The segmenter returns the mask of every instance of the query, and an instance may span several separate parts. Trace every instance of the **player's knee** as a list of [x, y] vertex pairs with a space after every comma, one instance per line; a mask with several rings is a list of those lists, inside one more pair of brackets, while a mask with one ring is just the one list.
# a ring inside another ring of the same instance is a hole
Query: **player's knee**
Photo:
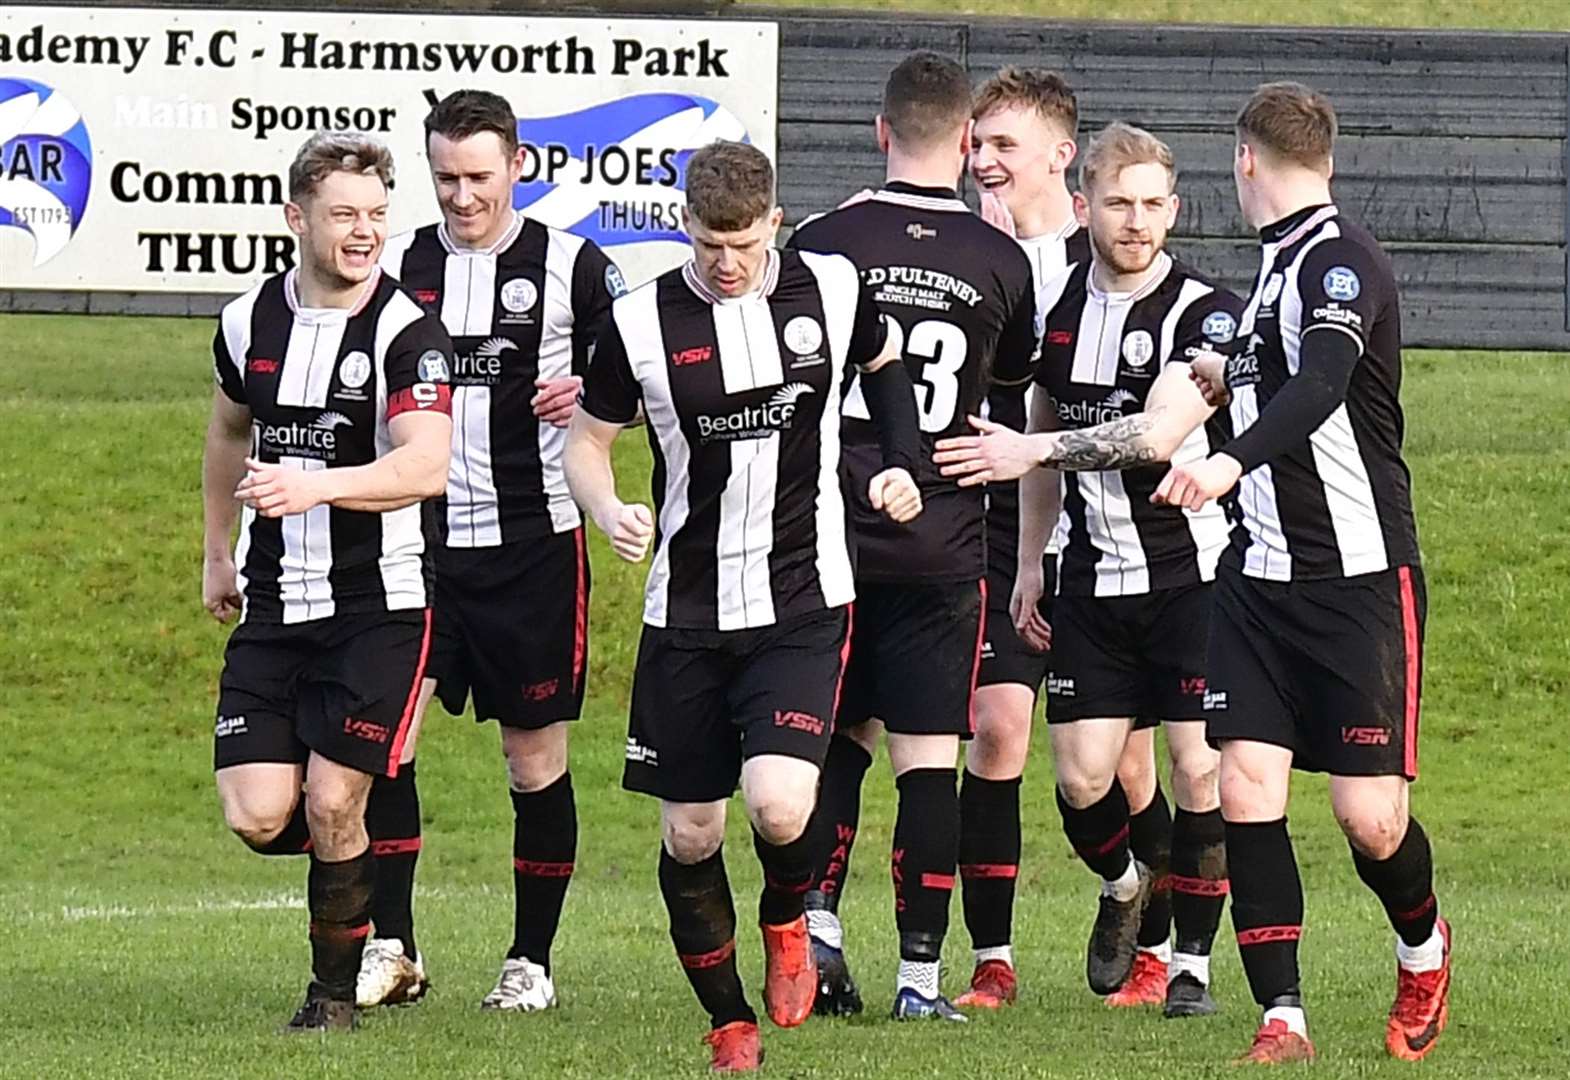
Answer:
[[767, 799], [758, 805], [750, 808], [753, 825], [762, 839], [772, 845], [781, 845], [793, 842], [804, 832], [811, 814], [812, 804], [810, 795], [807, 799], [775, 796]]
[[1003, 709], [978, 709], [975, 736], [966, 749], [967, 768], [974, 774], [996, 779], [1008, 778], [1002, 774], [1018, 775], [1022, 771], [1028, 754], [1030, 727], [1030, 718], [1027, 714], [1022, 720]]
[[309, 792], [306, 799], [306, 817], [312, 836], [332, 835], [352, 831], [363, 821], [364, 801], [356, 799], [350, 791], [326, 790]]
[[1174, 796], [1179, 805], [1187, 809], [1209, 809], [1217, 803], [1219, 782], [1219, 759], [1213, 754], [1206, 757], [1199, 755], [1175, 760], [1173, 764], [1172, 781]]
[[1081, 809], [1089, 807], [1100, 801], [1110, 791], [1115, 773], [1111, 770], [1095, 770], [1078, 767], [1059, 768], [1057, 780], [1058, 787], [1064, 799], [1072, 808]]
[[276, 810], [265, 808], [254, 808], [236, 803], [226, 803], [223, 808], [226, 824], [239, 839], [252, 849], [260, 851], [268, 847], [287, 827], [291, 814], [290, 808], [286, 807]]
[[1338, 823], [1351, 845], [1366, 858], [1382, 861], [1394, 855], [1405, 835], [1407, 825], [1406, 816], [1393, 806], [1373, 809], [1367, 807], [1337, 808], [1336, 814]]
[[677, 862], [688, 865], [700, 862], [712, 856], [721, 846], [724, 833], [723, 818], [717, 824], [706, 821], [690, 820], [669, 820], [665, 821], [663, 838], [666, 849]]

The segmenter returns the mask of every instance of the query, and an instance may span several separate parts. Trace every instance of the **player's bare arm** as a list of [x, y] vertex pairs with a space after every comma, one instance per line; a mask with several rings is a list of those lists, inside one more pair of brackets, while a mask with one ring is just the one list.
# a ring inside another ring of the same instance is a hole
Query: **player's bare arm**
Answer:
[[442, 494], [446, 486], [452, 427], [450, 417], [438, 412], [408, 413], [392, 418], [388, 427], [394, 450], [368, 465], [307, 471], [291, 466], [245, 459], [246, 473], [233, 496], [267, 518], [302, 513], [325, 503], [342, 509], [370, 512], [389, 512]]
[[653, 536], [654, 524], [652, 513], [646, 505], [622, 503], [617, 494], [610, 450], [623, 425], [601, 420], [578, 409], [571, 418], [563, 462], [568, 487], [575, 501], [609, 539], [616, 554], [628, 562], [640, 562], [646, 555]]
[[552, 379], [538, 378], [535, 383], [537, 392], [531, 400], [531, 406], [536, 417], [543, 422], [559, 428], [567, 428], [575, 409], [582, 386], [582, 376], [570, 375]]
[[[1034, 648], [1044, 651], [1051, 647], [1051, 627], [1039, 612], [1038, 605], [1045, 587], [1041, 555], [1047, 545], [1060, 513], [1061, 483], [1059, 471], [1050, 467], [1032, 468], [1020, 478], [1019, 507], [1019, 539], [1014, 589], [1010, 601], [1011, 617], [1020, 636]], [[1031, 399], [1026, 429], [1030, 437], [1058, 430], [1061, 424], [1051, 395], [1039, 390]]]
[[220, 389], [215, 389], [213, 407], [206, 435], [203, 464], [204, 525], [203, 604], [219, 622], [227, 622], [240, 612], [241, 602], [231, 547], [232, 535], [240, 507], [233, 494], [246, 472], [246, 459], [250, 447], [252, 420], [250, 409], [233, 401]]

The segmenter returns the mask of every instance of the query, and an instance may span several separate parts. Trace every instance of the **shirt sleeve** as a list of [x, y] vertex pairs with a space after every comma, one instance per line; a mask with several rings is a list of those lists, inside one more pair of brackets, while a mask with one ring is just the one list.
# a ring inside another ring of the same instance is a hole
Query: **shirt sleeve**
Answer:
[[214, 360], [215, 381], [227, 397], [238, 405], [249, 406], [240, 364], [244, 359], [231, 357], [221, 319], [214, 335], [212, 348]]
[[608, 316], [611, 303], [627, 291], [624, 278], [619, 269], [593, 241], [584, 241], [575, 260], [571, 288], [573, 319], [572, 343], [573, 351], [572, 372], [581, 376], [587, 372], [591, 352], [602, 324]]
[[1384, 302], [1382, 277], [1366, 248], [1344, 237], [1336, 237], [1318, 244], [1303, 258], [1298, 275], [1298, 290], [1301, 297], [1301, 339], [1303, 349], [1308, 349], [1311, 335], [1320, 332], [1342, 333], [1355, 341], [1359, 356], [1367, 350], [1367, 337]]
[[1166, 359], [1166, 363], [1190, 361], [1203, 352], [1210, 351], [1226, 356], [1237, 350], [1237, 331], [1245, 303], [1228, 289], [1216, 288], [1190, 305], [1179, 318], [1170, 354]]
[[1027, 264], [1027, 275], [1023, 286], [1018, 292], [999, 339], [993, 367], [993, 383], [1005, 386], [1015, 386], [1028, 383], [1036, 372], [1040, 355], [1041, 335], [1044, 328], [1044, 312], [1038, 311], [1038, 300], [1030, 280]]
[[387, 399], [387, 417], [389, 421], [403, 413], [423, 411], [451, 414], [451, 374], [453, 362], [453, 349], [450, 338], [439, 319], [427, 312], [398, 333], [389, 346], [384, 362]]
[[591, 350], [580, 406], [588, 414], [607, 423], [626, 425], [634, 422], [642, 396], [642, 389], [632, 370], [620, 329], [613, 316], [603, 319], [595, 344]]
[[888, 327], [886, 319], [879, 309], [870, 287], [860, 282], [858, 273], [858, 297], [847, 354], [851, 363], [861, 369], [875, 360], [884, 349], [888, 335]]

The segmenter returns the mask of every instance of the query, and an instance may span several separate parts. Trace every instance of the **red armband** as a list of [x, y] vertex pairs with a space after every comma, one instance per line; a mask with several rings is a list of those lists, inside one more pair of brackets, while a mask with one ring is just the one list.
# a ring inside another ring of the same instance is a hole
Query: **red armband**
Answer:
[[446, 415], [451, 415], [451, 389], [449, 385], [441, 383], [420, 382], [389, 395], [387, 406], [387, 417], [389, 421], [406, 412], [423, 411], [436, 412]]

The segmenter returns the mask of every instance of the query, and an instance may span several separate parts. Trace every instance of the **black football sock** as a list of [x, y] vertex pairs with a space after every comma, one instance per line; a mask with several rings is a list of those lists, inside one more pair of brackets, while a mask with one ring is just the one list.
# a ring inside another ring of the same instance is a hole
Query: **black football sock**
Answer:
[[400, 765], [396, 778], [376, 777], [367, 802], [366, 825], [375, 862], [375, 881], [371, 906], [371, 916], [378, 938], [397, 938], [402, 943], [405, 955], [412, 960], [416, 954], [412, 908], [415, 869], [422, 843], [420, 809], [415, 777], [415, 762]]
[[701, 862], [687, 865], [678, 862], [661, 846], [658, 875], [661, 891], [669, 914], [671, 937], [686, 975], [704, 1009], [709, 1013], [714, 1028], [738, 1021], [756, 1022], [756, 1017], [745, 997], [735, 961], [736, 915], [724, 865], [722, 849]]
[[1209, 956], [1218, 929], [1229, 886], [1227, 874], [1226, 829], [1219, 809], [1201, 813], [1193, 813], [1179, 808], [1175, 813], [1171, 859], [1171, 897], [1175, 935], [1174, 952], [1193, 956]]
[[1115, 881], [1127, 871], [1130, 859], [1130, 832], [1129, 809], [1125, 793], [1119, 781], [1115, 777], [1108, 793], [1095, 803], [1083, 809], [1070, 807], [1059, 788], [1056, 794], [1065, 834], [1076, 853], [1089, 868], [1105, 881]]
[[816, 834], [821, 837], [812, 886], [812, 905], [831, 912], [836, 912], [848, 873], [849, 863], [858, 828], [863, 780], [873, 758], [860, 744], [845, 736], [835, 735], [831, 740], [820, 782]]
[[902, 961], [938, 962], [948, 923], [950, 900], [954, 885], [959, 841], [959, 808], [953, 769], [926, 768], [909, 770], [897, 779], [898, 809], [894, 833], [891, 865]]
[[551, 971], [550, 953], [574, 868], [578, 826], [574, 791], [570, 773], [565, 774], [537, 792], [510, 792], [515, 814], [514, 831], [515, 936], [507, 957], [514, 959], [525, 957]]
[[303, 795], [296, 803], [293, 813], [283, 829], [272, 839], [260, 845], [247, 844], [257, 853], [269, 856], [303, 855], [312, 849], [309, 828], [305, 814], [305, 800]]
[[759, 902], [759, 923], [765, 926], [782, 926], [801, 918], [804, 913], [804, 899], [813, 879], [817, 858], [821, 854], [820, 835], [812, 818], [797, 839], [780, 845], [769, 844], [754, 830], [754, 848], [763, 870], [764, 883]]
[[1254, 998], [1263, 1007], [1302, 1004], [1297, 956], [1304, 911], [1302, 887], [1285, 818], [1265, 823], [1225, 823], [1225, 840], [1231, 877], [1232, 917], [1243, 964]]
[[981, 778], [966, 770], [963, 776], [960, 793], [959, 874], [963, 882], [962, 901], [964, 917], [974, 949], [995, 948], [1010, 944], [1013, 908], [1022, 843], [1020, 800], [1021, 779], [995, 780]]
[[1151, 895], [1140, 924], [1137, 941], [1138, 947], [1151, 950], [1169, 940], [1172, 916], [1172, 902], [1169, 877], [1173, 843], [1173, 821], [1168, 802], [1158, 782], [1151, 802], [1143, 809], [1129, 816], [1129, 845], [1132, 855], [1150, 869], [1152, 877]]
[[1393, 855], [1383, 860], [1373, 860], [1352, 848], [1353, 860], [1360, 878], [1379, 898], [1397, 934], [1407, 946], [1420, 946], [1431, 938], [1439, 913], [1433, 889], [1433, 870], [1430, 844], [1423, 829], [1415, 818], [1410, 818], [1404, 838]]
[[370, 928], [370, 903], [375, 877], [374, 858], [368, 846], [360, 855], [340, 862], [324, 862], [312, 853], [308, 878], [309, 932], [313, 964], [313, 994], [339, 1001], [353, 1002], [364, 942]]

